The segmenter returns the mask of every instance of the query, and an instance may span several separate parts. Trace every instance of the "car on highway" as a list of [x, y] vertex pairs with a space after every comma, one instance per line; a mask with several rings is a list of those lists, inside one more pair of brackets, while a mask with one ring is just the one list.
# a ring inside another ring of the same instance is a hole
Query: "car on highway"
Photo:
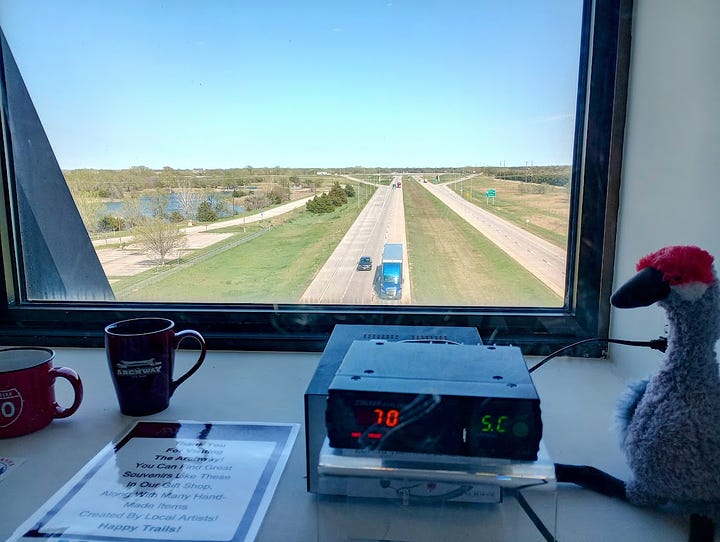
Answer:
[[368, 270], [372, 270], [372, 262], [371, 257], [367, 256], [362, 256], [359, 260], [357, 266], [357, 270], [364, 271]]

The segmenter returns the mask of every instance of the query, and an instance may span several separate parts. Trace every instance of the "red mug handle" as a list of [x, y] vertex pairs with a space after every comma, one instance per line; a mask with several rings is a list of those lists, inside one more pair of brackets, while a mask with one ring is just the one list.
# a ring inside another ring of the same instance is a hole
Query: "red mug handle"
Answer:
[[201, 349], [200, 355], [198, 359], [195, 363], [186, 373], [176, 380], [171, 381], [170, 394], [171, 396], [180, 384], [181, 384], [196, 372], [205, 359], [206, 353], [206, 344], [204, 339], [200, 333], [194, 330], [185, 330], [175, 333], [174, 340], [174, 348], [177, 349], [182, 341], [187, 338], [193, 338], [197, 340], [200, 345]]
[[54, 418], [66, 418], [73, 414], [79, 407], [83, 397], [83, 388], [81, 380], [78, 374], [72, 369], [65, 367], [54, 367], [50, 369], [50, 373], [52, 380], [52, 385], [54, 385], [55, 380], [58, 376], [65, 379], [72, 385], [74, 392], [74, 402], [70, 407], [66, 408], [62, 407], [56, 402], [52, 403], [55, 409]]

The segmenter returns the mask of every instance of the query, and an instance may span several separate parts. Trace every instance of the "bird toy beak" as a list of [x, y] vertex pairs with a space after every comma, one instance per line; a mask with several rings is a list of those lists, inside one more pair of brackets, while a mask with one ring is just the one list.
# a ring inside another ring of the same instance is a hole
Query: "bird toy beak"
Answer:
[[632, 278], [619, 288], [611, 297], [611, 304], [618, 308], [632, 308], [652, 305], [654, 303], [666, 298], [670, 292], [670, 284], [665, 280], [662, 272], [651, 267], [646, 267], [639, 272]]

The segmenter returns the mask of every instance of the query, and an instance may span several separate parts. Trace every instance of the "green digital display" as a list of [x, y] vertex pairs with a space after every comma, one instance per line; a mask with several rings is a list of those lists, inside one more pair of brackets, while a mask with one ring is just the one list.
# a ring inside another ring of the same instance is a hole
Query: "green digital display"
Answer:
[[510, 417], [506, 415], [500, 415], [486, 414], [481, 417], [481, 432], [489, 432], [506, 433], [508, 429], [508, 421]]

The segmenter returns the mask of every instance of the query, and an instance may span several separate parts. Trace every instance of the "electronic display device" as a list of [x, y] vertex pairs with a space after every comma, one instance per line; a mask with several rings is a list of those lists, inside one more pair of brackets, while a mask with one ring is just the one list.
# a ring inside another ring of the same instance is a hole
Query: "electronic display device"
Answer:
[[325, 495], [396, 500], [402, 503], [501, 503], [528, 488], [555, 490], [554, 465], [543, 445], [540, 401], [519, 348], [483, 345], [475, 328], [451, 328], [416, 326], [370, 326], [338, 325], [334, 330], [305, 395], [308, 490]]
[[392, 342], [376, 341], [353, 341], [329, 386], [326, 413], [327, 434], [331, 448], [357, 449], [500, 458], [516, 460], [536, 460], [542, 433], [540, 402], [519, 348], [508, 346], [493, 346], [422, 342]]
[[476, 328], [472, 327], [438, 326], [363, 325], [338, 324], [334, 328], [322, 354], [315, 372], [304, 394], [306, 460], [307, 476], [307, 490], [313, 492], [322, 492], [319, 482], [318, 467], [322, 447], [327, 437], [325, 420], [328, 392], [328, 388], [350, 347], [355, 340], [364, 341], [409, 342], [407, 341], [477, 345], [483, 344]]

